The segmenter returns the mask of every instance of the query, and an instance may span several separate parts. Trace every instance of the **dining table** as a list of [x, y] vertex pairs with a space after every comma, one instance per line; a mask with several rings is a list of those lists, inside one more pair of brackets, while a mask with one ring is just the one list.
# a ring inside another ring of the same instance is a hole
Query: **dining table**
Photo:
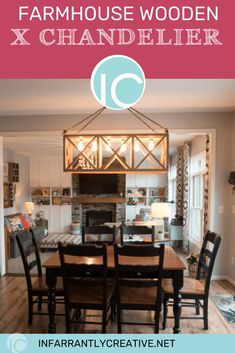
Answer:
[[[185, 264], [170, 246], [165, 246], [163, 269], [163, 278], [172, 279], [172, 283], [174, 291], [173, 307], [174, 321], [173, 333], [177, 334], [181, 332], [180, 324], [181, 310], [181, 296], [180, 291], [183, 286], [184, 276], [184, 271], [186, 268]], [[56, 323], [55, 319], [56, 303], [56, 289], [57, 277], [62, 277], [61, 265], [58, 251], [42, 264], [42, 265], [46, 272], [46, 283], [48, 287], [48, 312], [49, 316], [48, 333], [56, 333]], [[107, 258], [108, 276], [113, 277], [115, 276], [114, 248], [111, 244], [107, 248]], [[76, 258], [76, 263], [92, 264], [92, 263], [96, 264], [98, 260], [94, 258]], [[141, 257], [139, 260], [135, 256], [134, 263], [136, 264], [147, 265], [148, 260], [150, 259]], [[129, 257], [125, 259], [127, 265], [133, 264], [133, 257]]]

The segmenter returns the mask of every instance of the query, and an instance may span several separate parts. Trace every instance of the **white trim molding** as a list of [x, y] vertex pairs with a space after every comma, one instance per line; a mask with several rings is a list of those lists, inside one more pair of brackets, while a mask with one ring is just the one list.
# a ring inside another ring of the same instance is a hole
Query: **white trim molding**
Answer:
[[226, 275], [212, 275], [212, 280], [226, 280], [232, 285], [235, 287], [235, 281], [233, 279]]

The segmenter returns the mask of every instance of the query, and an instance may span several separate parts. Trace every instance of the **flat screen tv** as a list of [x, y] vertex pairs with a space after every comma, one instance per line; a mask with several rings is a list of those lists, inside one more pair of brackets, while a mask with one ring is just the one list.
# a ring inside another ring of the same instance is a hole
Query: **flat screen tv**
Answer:
[[118, 193], [118, 175], [116, 174], [80, 174], [79, 177], [80, 194], [114, 194]]

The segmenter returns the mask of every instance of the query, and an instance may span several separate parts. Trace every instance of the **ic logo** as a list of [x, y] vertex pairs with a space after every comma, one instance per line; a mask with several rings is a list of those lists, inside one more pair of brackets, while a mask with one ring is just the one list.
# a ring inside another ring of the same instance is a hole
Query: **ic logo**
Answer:
[[27, 347], [28, 343], [26, 337], [22, 334], [18, 333], [14, 333], [14, 334], [9, 335], [7, 341], [7, 346], [8, 350], [12, 353], [21, 353], [25, 351]]
[[139, 64], [136, 61], [129, 57], [121, 55], [115, 55], [104, 58], [96, 65], [91, 76], [91, 89], [94, 96], [102, 105], [114, 110], [121, 110], [126, 109], [136, 104], [143, 94], [145, 89], [145, 76], [143, 71]]

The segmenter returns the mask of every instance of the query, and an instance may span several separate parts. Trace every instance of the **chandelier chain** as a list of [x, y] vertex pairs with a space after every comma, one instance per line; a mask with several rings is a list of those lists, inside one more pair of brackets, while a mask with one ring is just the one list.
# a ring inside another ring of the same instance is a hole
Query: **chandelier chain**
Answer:
[[163, 130], [168, 131], [168, 129], [164, 127], [150, 118], [148, 117], [144, 114], [137, 110], [132, 107], [128, 108], [129, 111], [137, 117], [147, 126], [154, 131], [156, 130], [153, 129], [145, 122], [139, 117], [136, 115], [138, 114], [147, 120], [156, 125], [162, 129], [165, 129]]
[[[88, 122], [77, 131], [77, 133], [79, 133], [85, 129], [87, 127], [97, 118], [101, 115], [106, 108], [107, 107], [102, 107], [93, 113], [89, 115], [68, 129], [63, 131], [62, 135], [67, 133], [67, 131], [72, 130], [76, 127], [84, 123], [88, 120], [90, 120]], [[140, 121], [151, 130], [155, 133], [156, 133], [156, 130], [145, 121], [144, 122], [143, 118], [154, 124], [167, 132], [168, 132], [168, 129], [164, 127], [150, 118], [145, 115], [132, 107], [131, 107], [127, 109], [127, 110]]]
[[65, 134], [68, 132], [66, 131], [72, 130], [76, 127], [80, 125], [86, 121], [90, 119], [91, 120], [77, 131], [80, 132], [83, 130], [93, 121], [106, 109], [106, 107], [102, 107], [102, 108], [89, 115], [71, 127], [66, 130], [63, 131], [63, 134]]

